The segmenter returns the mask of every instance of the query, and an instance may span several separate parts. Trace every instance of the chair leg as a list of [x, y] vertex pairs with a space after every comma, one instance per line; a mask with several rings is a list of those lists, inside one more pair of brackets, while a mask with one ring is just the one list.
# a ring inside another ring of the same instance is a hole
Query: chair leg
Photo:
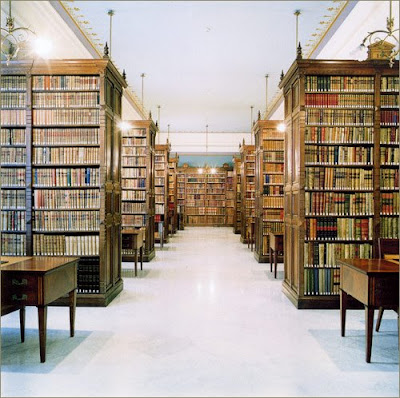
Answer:
[[381, 322], [384, 310], [383, 307], [379, 307], [378, 317], [377, 320], [376, 327], [376, 331], [379, 332]]

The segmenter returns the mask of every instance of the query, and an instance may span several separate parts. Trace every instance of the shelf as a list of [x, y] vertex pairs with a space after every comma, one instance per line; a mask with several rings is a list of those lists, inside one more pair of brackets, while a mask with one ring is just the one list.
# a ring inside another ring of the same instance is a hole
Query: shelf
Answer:
[[328, 214], [320, 215], [322, 214], [314, 215], [306, 214], [305, 217], [308, 218], [369, 218], [374, 217], [374, 214], [366, 214], [350, 215], [352, 214], [344, 215], [346, 214], [340, 215]]
[[88, 144], [70, 143], [67, 143], [63, 144], [32, 144], [33, 147], [74, 147], [100, 147], [100, 144]]
[[322, 146], [345, 146], [354, 147], [361, 146], [359, 147], [368, 146], [372, 146], [375, 144], [372, 142], [364, 142], [348, 143], [342, 142], [344, 143], [334, 142], [319, 142], [305, 141], [306, 146], [307, 145]]

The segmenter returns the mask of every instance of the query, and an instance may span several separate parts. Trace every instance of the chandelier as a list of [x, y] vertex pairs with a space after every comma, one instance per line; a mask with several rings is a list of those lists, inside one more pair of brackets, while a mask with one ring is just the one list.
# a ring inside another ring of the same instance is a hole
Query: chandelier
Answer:
[[[399, 53], [399, 41], [396, 35], [396, 31], [398, 35], [399, 29], [394, 29], [394, 19], [392, 16], [392, 0], [390, 0], [389, 16], [387, 20], [386, 30], [377, 30], [369, 33], [364, 39], [361, 45], [363, 47], [365, 47], [365, 43], [374, 44], [381, 48], [381, 58], [388, 58], [390, 67], [392, 67], [396, 58]], [[387, 39], [391, 38], [390, 39], [395, 43], [388, 43]]]
[[11, 0], [9, 0], [9, 11], [8, 16], [6, 20], [6, 28], [1, 28], [1, 54], [7, 59], [7, 64], [12, 59], [16, 57], [20, 49], [24, 47], [29, 41], [31, 33], [35, 34], [31, 29], [24, 27], [19, 27], [15, 28], [14, 23], [14, 19], [11, 13]]

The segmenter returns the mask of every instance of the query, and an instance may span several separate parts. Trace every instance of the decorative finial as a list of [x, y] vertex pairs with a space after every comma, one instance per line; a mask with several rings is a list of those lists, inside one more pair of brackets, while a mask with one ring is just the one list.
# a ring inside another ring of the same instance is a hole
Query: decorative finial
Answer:
[[297, 49], [297, 59], [302, 59], [302, 48], [300, 42], [299, 43]]
[[149, 120], [153, 119], [152, 118], [152, 115], [150, 110], [149, 112]]
[[122, 77], [126, 82], [126, 73], [125, 69], [123, 69]]
[[282, 69], [280, 77], [281, 82], [282, 81], [284, 77], [284, 73]]
[[104, 58], [108, 58], [109, 56], [109, 49], [108, 44], [106, 41], [104, 48], [104, 52], [103, 56]]
[[157, 120], [155, 124], [156, 126], [157, 128], [158, 126], [158, 122]]
[[259, 109], [258, 114], [258, 120], [261, 120], [261, 113]]

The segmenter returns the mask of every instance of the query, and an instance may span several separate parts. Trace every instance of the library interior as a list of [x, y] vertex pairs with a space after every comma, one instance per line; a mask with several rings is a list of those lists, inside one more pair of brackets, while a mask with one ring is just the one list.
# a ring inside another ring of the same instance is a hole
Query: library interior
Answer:
[[161, 396], [360, 397], [399, 397], [399, 19], [399, 1], [135, 1], [31, 1], [1, 0], [0, 127], [1, 397], [150, 397]]

